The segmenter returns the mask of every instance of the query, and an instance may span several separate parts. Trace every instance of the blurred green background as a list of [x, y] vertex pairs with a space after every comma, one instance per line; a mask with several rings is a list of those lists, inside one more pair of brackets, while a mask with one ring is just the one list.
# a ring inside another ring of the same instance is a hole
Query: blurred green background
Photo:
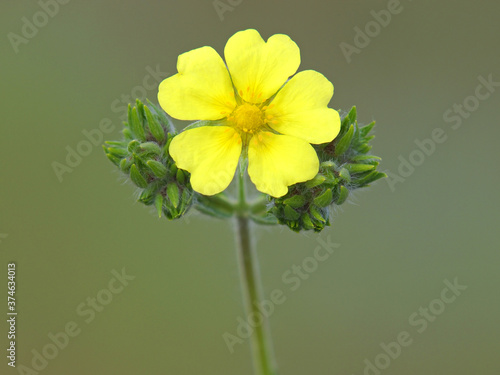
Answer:
[[[283, 290], [288, 299], [271, 316], [276, 355], [282, 375], [316, 374], [329, 375], [377, 374], [364, 368], [384, 351], [380, 345], [394, 341], [401, 332], [407, 331], [413, 340], [380, 374], [499, 374], [498, 339], [500, 308], [498, 293], [498, 196], [499, 174], [494, 160], [500, 132], [498, 125], [500, 87], [492, 87], [488, 99], [474, 100], [480, 76], [500, 81], [499, 22], [500, 3], [493, 1], [402, 1], [386, 26], [377, 28], [372, 14], [388, 8], [388, 1], [221, 1], [226, 12], [219, 15], [213, 1], [69, 1], [45, 20], [40, 5], [48, 2], [4, 0], [0, 6], [2, 107], [0, 181], [0, 270], [6, 276], [8, 261], [17, 261], [17, 364], [32, 368], [33, 350], [40, 352], [51, 342], [48, 334], [62, 332], [70, 321], [77, 324], [79, 333], [38, 372], [9, 368], [3, 355], [0, 365], [1, 374], [253, 374], [248, 342], [236, 346], [232, 355], [221, 338], [224, 332], [235, 334], [238, 317], [244, 316], [231, 224], [195, 215], [173, 223], [159, 218], [134, 200], [134, 188], [125, 182], [99, 146], [93, 146], [72, 171], [63, 174], [60, 182], [53, 169], [53, 162], [65, 163], [68, 147], [75, 149], [85, 138], [81, 130], [97, 130], [102, 119], [110, 119], [114, 128], [105, 138], [119, 138], [123, 102], [144, 93], [155, 102], [157, 89], [140, 89], [150, 67], [164, 78], [175, 73], [177, 55], [208, 44], [222, 53], [226, 40], [236, 31], [256, 27], [265, 39], [276, 33], [286, 33], [301, 47], [302, 69], [317, 69], [336, 85], [331, 107], [346, 110], [357, 104], [360, 122], [377, 121], [374, 153], [383, 157], [382, 169], [397, 175], [402, 159], [418, 161], [414, 171], [391, 185], [385, 180], [358, 194], [335, 214], [332, 226], [319, 235], [294, 233], [279, 227], [259, 229], [256, 234], [266, 294], [275, 289]], [[281, 280], [285, 272], [312, 254], [321, 238], [341, 245], [295, 292]], [[446, 280], [455, 280], [468, 288], [420, 333], [408, 318], [440, 298]], [[106, 297], [113, 270], [120, 271], [136, 277], [89, 321], [87, 298]], [[448, 138], [420, 161], [415, 141], [430, 138], [434, 128], [442, 128]], [[2, 275], [0, 339], [2, 349], [7, 348], [7, 277]], [[356, 27], [366, 29], [374, 36], [347, 61], [340, 44], [355, 46]], [[447, 121], [442, 116], [465, 100], [469, 110], [459, 120]], [[23, 17], [40, 25], [31, 36]]]

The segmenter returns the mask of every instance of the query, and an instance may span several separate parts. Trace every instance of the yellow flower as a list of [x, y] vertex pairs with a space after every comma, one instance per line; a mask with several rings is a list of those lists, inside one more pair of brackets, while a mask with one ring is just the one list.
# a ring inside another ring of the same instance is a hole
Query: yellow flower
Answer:
[[288, 36], [280, 34], [274, 35], [265, 42], [256, 30], [252, 29], [238, 32], [229, 39], [224, 50], [226, 64], [214, 49], [206, 46], [190, 51], [179, 56], [177, 64], [178, 74], [168, 78], [160, 84], [158, 98], [160, 104], [169, 115], [179, 120], [219, 120], [216, 126], [203, 126], [186, 130], [173, 139], [169, 150], [178, 167], [191, 173], [191, 183], [194, 190], [205, 195], [213, 195], [225, 190], [233, 179], [242, 151], [248, 156], [248, 174], [258, 190], [274, 197], [281, 197], [287, 193], [288, 186], [314, 178], [320, 169], [317, 155], [312, 145], [333, 141], [340, 129], [340, 119], [337, 111], [327, 107], [333, 93], [333, 86], [321, 73], [311, 70], [299, 72], [287, 82], [290, 76], [295, 74], [300, 64], [300, 52], [298, 47]]

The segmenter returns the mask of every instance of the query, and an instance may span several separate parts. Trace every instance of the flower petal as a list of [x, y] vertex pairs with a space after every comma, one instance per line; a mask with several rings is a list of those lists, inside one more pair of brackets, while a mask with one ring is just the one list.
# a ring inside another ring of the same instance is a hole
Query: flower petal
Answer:
[[226, 117], [233, 110], [236, 105], [231, 79], [223, 60], [212, 47], [203, 47], [184, 53], [178, 57], [177, 68], [178, 74], [166, 79], [160, 84], [158, 98], [160, 105], [172, 117], [182, 120], [214, 120]]
[[241, 136], [232, 128], [225, 126], [205, 126], [185, 131], [173, 138], [169, 148], [170, 154], [175, 161], [178, 168], [185, 170], [191, 173], [191, 184], [194, 190], [205, 195], [213, 195], [219, 193], [227, 188], [234, 176], [241, 152], [242, 146]]
[[270, 37], [266, 43], [255, 29], [249, 29], [235, 34], [228, 40], [224, 52], [227, 65], [232, 77], [233, 83], [244, 100], [248, 102], [257, 103], [263, 102], [275, 94], [288, 78], [296, 72], [300, 64], [300, 49], [287, 35], [277, 34]]
[[301, 139], [286, 135], [278, 135], [268, 132], [261, 132], [250, 139], [248, 154], [249, 159], [248, 172], [252, 181], [256, 186], [258, 190], [274, 197], [280, 197], [284, 195], [288, 192], [288, 186], [301, 182], [307, 181], [315, 177], [319, 170], [319, 161], [316, 152], [311, 145]]
[[272, 120], [268, 123], [273, 129], [280, 133], [294, 136], [315, 144], [330, 142], [336, 137], [340, 130], [340, 118], [338, 112], [327, 106], [333, 95], [333, 85], [322, 74], [312, 70], [308, 70], [297, 74], [281, 89], [273, 100], [270, 107], [266, 111], [266, 116], [272, 115]]

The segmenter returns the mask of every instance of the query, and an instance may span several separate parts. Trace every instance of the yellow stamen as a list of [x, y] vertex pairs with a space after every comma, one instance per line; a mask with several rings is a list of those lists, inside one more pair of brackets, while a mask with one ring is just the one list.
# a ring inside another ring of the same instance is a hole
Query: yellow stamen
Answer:
[[236, 108], [228, 119], [232, 124], [235, 128], [241, 132], [248, 133], [254, 133], [260, 129], [265, 123], [264, 114], [256, 105], [246, 103], [241, 105]]

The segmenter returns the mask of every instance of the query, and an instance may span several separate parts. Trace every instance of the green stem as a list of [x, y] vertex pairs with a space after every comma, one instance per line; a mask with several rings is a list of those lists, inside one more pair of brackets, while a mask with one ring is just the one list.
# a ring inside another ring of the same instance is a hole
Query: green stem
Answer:
[[237, 245], [243, 291], [247, 316], [255, 319], [262, 320], [262, 323], [256, 326], [254, 332], [251, 337], [252, 343], [252, 350], [255, 372], [258, 375], [277, 375], [269, 326], [267, 320], [259, 310], [257, 305], [262, 299], [262, 289], [256, 251], [252, 239], [249, 216], [247, 210], [248, 206], [245, 199], [245, 181], [243, 173], [239, 173], [239, 203], [236, 217], [237, 239]]

